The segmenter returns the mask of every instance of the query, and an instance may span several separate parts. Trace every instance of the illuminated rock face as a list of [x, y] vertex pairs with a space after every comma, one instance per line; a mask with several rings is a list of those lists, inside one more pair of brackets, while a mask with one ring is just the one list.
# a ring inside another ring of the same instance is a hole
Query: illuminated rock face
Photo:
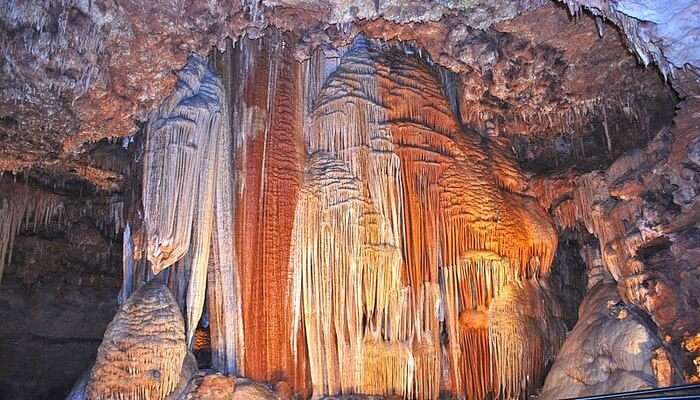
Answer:
[[144, 253], [156, 273], [168, 266], [169, 282], [185, 315], [188, 339], [192, 336], [206, 302], [214, 369], [266, 382], [283, 382], [288, 391], [315, 396], [347, 394], [396, 395], [408, 398], [437, 398], [441, 392], [472, 398], [523, 397], [541, 384], [544, 370], [561, 343], [565, 329], [545, 282], [558, 242], [550, 220], [533, 199], [520, 194], [527, 184], [499, 138], [486, 138], [460, 124], [449, 96], [451, 78], [410, 48], [358, 39], [338, 58], [324, 58], [320, 52], [302, 65], [294, 61], [285, 37], [274, 32], [259, 41], [245, 39], [211, 61], [221, 80], [199, 59], [181, 73], [179, 88], [148, 126], [144, 170], [145, 247], [128, 253]]
[[437, 71], [419, 57], [405, 54], [404, 48], [384, 46], [358, 38], [325, 83], [317, 99], [305, 137], [309, 157], [295, 219], [291, 265], [294, 270], [295, 318], [305, 332], [314, 395], [356, 393], [424, 398], [437, 397], [441, 389], [473, 398], [486, 398], [490, 394], [517, 397], [532, 389], [542, 378], [545, 362], [551, 359], [564, 333], [564, 326], [555, 322], [556, 311], [536, 279], [547, 274], [557, 245], [556, 234], [546, 214], [531, 199], [515, 193], [525, 185], [513, 163], [499, 145], [459, 126], [440, 84]]
[[[227, 103], [223, 85], [204, 58], [193, 56], [184, 70], [180, 72], [175, 92], [154, 112], [146, 130], [146, 140], [143, 159], [143, 208], [145, 232], [145, 257], [149, 262], [153, 273], [158, 273], [171, 265], [171, 285], [185, 317], [189, 345], [202, 315], [206, 297], [212, 322], [211, 330], [213, 366], [227, 373], [236, 373], [243, 349], [240, 331], [241, 320], [238, 275], [234, 265], [233, 242], [233, 216], [234, 204], [232, 168], [232, 150]], [[125, 287], [130, 287], [126, 279], [139, 275], [129, 270], [135, 266], [125, 258]], [[142, 258], [139, 254], [128, 251], [136, 258]]]
[[87, 398], [93, 400], [118, 398], [123, 399], [163, 399], [176, 388], [180, 380], [181, 369], [187, 352], [185, 341], [184, 321], [174, 298], [166, 287], [155, 282], [151, 282], [137, 290], [122, 307], [108, 326], [87, 384]]
[[259, 40], [242, 39], [229, 53], [230, 59], [224, 60], [224, 80], [230, 89], [231, 100], [232, 130], [235, 144], [234, 159], [236, 188], [235, 209], [235, 244], [237, 264], [241, 282], [241, 301], [245, 350], [242, 359], [242, 373], [247, 377], [260, 381], [291, 381], [300, 390], [305, 384], [304, 360], [295, 360], [289, 342], [292, 321], [289, 291], [289, 254], [291, 247], [292, 224], [302, 177], [304, 155], [303, 151], [300, 64], [294, 61], [291, 46], [285, 46], [280, 34], [272, 32]]

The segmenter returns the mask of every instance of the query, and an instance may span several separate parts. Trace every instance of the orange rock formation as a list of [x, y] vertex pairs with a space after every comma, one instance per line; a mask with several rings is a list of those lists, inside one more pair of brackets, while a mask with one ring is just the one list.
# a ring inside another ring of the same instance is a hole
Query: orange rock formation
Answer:
[[[528, 185], [502, 143], [462, 125], [448, 90], [449, 77], [409, 46], [390, 45], [359, 38], [347, 49], [326, 58], [321, 50], [304, 63], [294, 62], [288, 36], [273, 32], [260, 41], [245, 39], [211, 61], [222, 80], [213, 80], [199, 65], [200, 88], [165, 115], [166, 130], [153, 123], [148, 134], [177, 142], [175, 155], [147, 146], [144, 193], [148, 255], [156, 271], [175, 262], [174, 288], [187, 288], [184, 304], [189, 339], [197, 326], [206, 291], [213, 366], [220, 371], [269, 382], [282, 382], [294, 392], [319, 396], [343, 394], [396, 395], [409, 398], [437, 398], [441, 391], [472, 398], [523, 397], [541, 382], [545, 368], [560, 344], [565, 331], [545, 283], [558, 241], [549, 217], [533, 199], [522, 194]], [[173, 116], [190, 115], [209, 123], [203, 129], [173, 123]], [[207, 147], [195, 146], [192, 154], [176, 140], [184, 134]], [[171, 177], [162, 163], [182, 164]], [[197, 178], [193, 184], [180, 184], [189, 175]]]

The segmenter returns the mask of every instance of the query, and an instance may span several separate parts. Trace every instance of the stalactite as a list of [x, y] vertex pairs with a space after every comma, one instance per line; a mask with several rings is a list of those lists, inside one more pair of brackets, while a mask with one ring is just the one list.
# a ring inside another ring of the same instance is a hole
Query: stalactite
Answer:
[[628, 88], [625, 92], [602, 97], [598, 96], [584, 99], [565, 99], [558, 103], [550, 104], [543, 108], [538, 108], [531, 105], [519, 107], [512, 103], [513, 109], [506, 111], [495, 109], [491, 106], [484, 106], [479, 98], [461, 102], [460, 115], [463, 122], [475, 127], [485, 129], [488, 123], [497, 115], [505, 119], [506, 124], [515, 127], [520, 133], [542, 137], [551, 137], [572, 132], [582, 132], [589, 131], [592, 122], [597, 121], [602, 123], [609, 113], [618, 115], [637, 125], [643, 131], [648, 130], [648, 124], [642, 117], [646, 113], [650, 112], [648, 90], [644, 84]]
[[[125, 229], [123, 236], [122, 271], [123, 269], [122, 284], [118, 297], [119, 304], [123, 304], [131, 295], [134, 291], [154, 277], [154, 275], [145, 257], [145, 244], [147, 241], [141, 218], [128, 217], [129, 222], [126, 224], [128, 231]], [[126, 255], [130, 252], [130, 258]]]
[[167, 288], [153, 281], [137, 290], [122, 306], [108, 326], [87, 384], [87, 398], [96, 400], [105, 399], [143, 400], [164, 399], [179, 384], [181, 368], [187, 351], [185, 340], [184, 322], [178, 306]]
[[348, 233], [331, 227], [347, 224], [362, 217], [364, 206], [357, 183], [341, 161], [319, 154], [308, 161], [305, 181], [295, 218], [293, 264], [300, 269], [298, 275], [301, 299], [296, 299], [297, 307], [302, 307], [309, 355], [309, 364], [314, 393], [355, 393], [358, 389], [363, 337], [362, 327], [361, 276], [359, 257], [362, 239], [359, 225], [354, 225]]
[[65, 196], [60, 195], [23, 183], [8, 184], [0, 181], [0, 282], [6, 265], [11, 262], [13, 246], [17, 235], [23, 230], [35, 232], [50, 226], [60, 229], [65, 229], [72, 223], [84, 217], [89, 217], [100, 231], [107, 236], [116, 236], [124, 227], [123, 204], [120, 200], [109, 199], [105, 201], [95, 202], [88, 200], [77, 202]]
[[621, 156], [605, 173], [593, 172], [579, 176], [566, 175], [553, 178], [536, 180], [531, 188], [543, 206], [550, 208], [559, 227], [566, 229], [583, 228], [598, 239], [603, 262], [616, 280], [622, 275], [622, 270], [635, 255], [641, 243], [660, 233], [654, 231], [631, 234], [631, 230], [637, 228], [630, 222], [639, 220], [642, 211], [637, 202], [629, 201], [629, 196], [620, 189], [615, 189], [617, 181], [625, 181], [625, 173], [642, 165], [645, 161], [641, 154]]
[[[210, 332], [211, 336], [212, 366], [218, 370], [228, 374], [239, 373], [245, 354], [241, 304], [241, 284], [235, 256], [234, 235], [234, 212], [235, 208], [234, 183], [231, 169], [233, 165], [233, 146], [230, 134], [222, 134], [217, 137], [217, 184], [215, 192], [214, 213], [214, 226], [211, 243], [212, 248], [207, 275], [207, 297]], [[224, 132], [228, 132], [228, 118], [225, 118]]]
[[127, 224], [123, 232], [122, 266], [123, 270], [122, 279], [122, 287], [121, 287], [118, 299], [119, 304], [124, 304], [134, 290], [134, 276], [135, 272], [134, 251], [130, 226]]
[[[217, 136], [216, 131], [208, 141], [199, 145], [207, 145], [206, 155], [201, 159], [199, 183], [192, 227], [192, 237], [189, 249], [182, 261], [182, 268], [190, 273], [185, 275], [185, 280], [188, 284], [187, 291], [185, 313], [187, 341], [190, 346], [202, 313], [205, 299], [207, 276], [211, 246], [211, 241], [215, 210], [215, 190], [219, 183], [217, 175], [219, 151], [229, 151], [218, 142], [219, 137], [228, 135], [228, 130], [220, 128], [224, 121], [212, 122], [212, 126], [220, 132]], [[219, 101], [223, 100], [223, 93], [219, 93]], [[225, 112], [223, 116], [219, 115], [219, 119], [227, 118]]]
[[3, 197], [0, 201], [0, 283], [1, 281], [5, 265], [12, 261], [12, 251], [15, 238], [21, 228], [27, 209], [29, 203], [25, 201], [25, 198], [17, 198], [18, 196], [14, 196], [9, 198]]
[[240, 304], [240, 284], [235, 261], [233, 237], [234, 210], [232, 145], [229, 112], [226, 99], [227, 90], [203, 58], [191, 57], [186, 67], [181, 71], [176, 91], [163, 104], [148, 123], [143, 168], [143, 206], [147, 245], [146, 253], [155, 274], [171, 265], [176, 264], [168, 274], [171, 288], [176, 295], [185, 316], [187, 342], [190, 347], [208, 296], [213, 365], [224, 373], [237, 374], [244, 352]]
[[193, 57], [181, 73], [175, 92], [166, 100], [151, 118], [147, 128], [143, 167], [143, 209], [148, 242], [147, 257], [156, 273], [171, 265], [184, 256], [190, 247], [191, 236], [197, 201], [201, 200], [196, 194], [206, 191], [209, 167], [208, 163], [212, 156], [210, 144], [211, 133], [220, 130], [221, 100], [223, 96], [220, 82], [212, 74], [204, 60]]
[[489, 345], [493, 360], [491, 364], [493, 380], [498, 383], [494, 388], [494, 394], [506, 399], [522, 398], [524, 394], [528, 396], [543, 383], [546, 364], [554, 360], [554, 351], [562, 345], [566, 335], [566, 328], [561, 319], [561, 312], [547, 290], [534, 281], [528, 281], [523, 286], [511, 284], [504, 289], [503, 294], [496, 299], [489, 310]]

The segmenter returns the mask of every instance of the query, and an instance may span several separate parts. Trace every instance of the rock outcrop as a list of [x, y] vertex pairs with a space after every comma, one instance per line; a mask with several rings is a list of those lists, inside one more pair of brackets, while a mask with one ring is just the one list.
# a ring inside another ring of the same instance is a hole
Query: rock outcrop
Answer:
[[697, 113], [698, 99], [693, 94], [680, 105], [673, 128], [662, 130], [645, 149], [631, 151], [617, 160], [607, 170], [578, 175], [572, 172], [535, 181], [530, 188], [543, 205], [550, 210], [560, 229], [586, 231], [594, 236], [603, 265], [619, 285], [624, 301], [644, 311], [659, 329], [664, 340], [678, 350], [686, 350], [684, 365], [686, 376], [692, 377], [698, 374], [693, 360], [698, 358], [697, 348], [691, 344], [696, 336], [700, 323], [694, 288], [698, 283], [696, 276], [698, 247], [698, 194], [700, 190], [699, 170], [694, 161], [694, 145], [700, 135], [700, 120]]

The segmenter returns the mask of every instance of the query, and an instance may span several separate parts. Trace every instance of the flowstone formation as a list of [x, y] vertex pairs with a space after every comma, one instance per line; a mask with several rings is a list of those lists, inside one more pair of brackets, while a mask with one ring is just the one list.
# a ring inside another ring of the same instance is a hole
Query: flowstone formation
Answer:
[[[519, 398], [531, 393], [541, 384], [545, 370], [563, 340], [565, 329], [559, 309], [546, 282], [558, 242], [553, 225], [535, 200], [522, 194], [527, 185], [509, 151], [498, 138], [488, 138], [459, 123], [457, 100], [450, 95], [454, 77], [409, 45], [388, 44], [359, 37], [347, 48], [333, 54], [320, 50], [302, 65], [291, 59], [288, 36], [272, 30], [261, 40], [245, 39], [209, 60], [211, 67], [197, 57], [182, 71], [176, 92], [155, 113], [145, 132], [142, 209], [125, 232], [125, 288], [137, 287], [154, 274], [164, 274], [185, 316], [188, 345], [194, 348], [196, 328], [209, 333], [213, 368], [267, 382], [284, 382], [286, 392], [318, 396], [356, 394], [434, 399], [442, 393], [473, 398]], [[200, 318], [206, 302], [206, 319]]]
[[[207, 296], [212, 323], [213, 365], [227, 373], [237, 373], [237, 359], [243, 352], [238, 330], [241, 323], [237, 271], [234, 264], [232, 211], [234, 206], [231, 170], [231, 138], [228, 127], [229, 121], [223, 86], [203, 58], [193, 57], [180, 75], [176, 90], [157, 111], [147, 127], [143, 158], [142, 230], [138, 236], [143, 240], [142, 246], [134, 251], [130, 237], [125, 240], [131, 259], [125, 258], [125, 286], [130, 288], [138, 284], [145, 274], [157, 274], [169, 266], [170, 285], [185, 316], [188, 344], [192, 343], [195, 331], [202, 315]], [[129, 292], [123, 289], [122, 294], [126, 298]]]
[[79, 376], [70, 399], [323, 398], [347, 397], [508, 399], [559, 398], [700, 381], [700, 80], [697, 38], [700, 1], [472, 0], [353, 1], [349, 0], [133, 2], [0, 0], [0, 281], [0, 398], [62, 399]]
[[295, 271], [296, 314], [306, 333], [314, 395], [356, 393], [423, 398], [436, 398], [441, 390], [474, 398], [492, 396], [516, 397], [527, 394], [542, 377], [544, 366], [559, 345], [565, 329], [556, 322], [554, 310], [541, 314], [545, 333], [523, 317], [530, 302], [554, 307], [536, 281], [546, 276], [558, 241], [548, 217], [531, 199], [516, 193], [526, 186], [514, 163], [497, 144], [460, 125], [441, 86], [437, 69], [406, 47], [385, 45], [360, 38], [355, 41], [318, 94], [305, 137], [309, 157], [295, 222], [292, 262]]
[[262, 38], [255, 40], [244, 38], [226, 52], [216, 57], [216, 66], [222, 76], [231, 104], [231, 132], [234, 144], [233, 169], [235, 200], [233, 241], [235, 245], [235, 257], [241, 284], [242, 333], [246, 351], [240, 358], [242, 375], [258, 381], [287, 381], [301, 392], [306, 384], [305, 350], [295, 357], [289, 343], [293, 324], [290, 300], [290, 257], [292, 234], [292, 225], [302, 178], [304, 150], [302, 141], [303, 123], [301, 64], [294, 61], [289, 38], [272, 29]]

